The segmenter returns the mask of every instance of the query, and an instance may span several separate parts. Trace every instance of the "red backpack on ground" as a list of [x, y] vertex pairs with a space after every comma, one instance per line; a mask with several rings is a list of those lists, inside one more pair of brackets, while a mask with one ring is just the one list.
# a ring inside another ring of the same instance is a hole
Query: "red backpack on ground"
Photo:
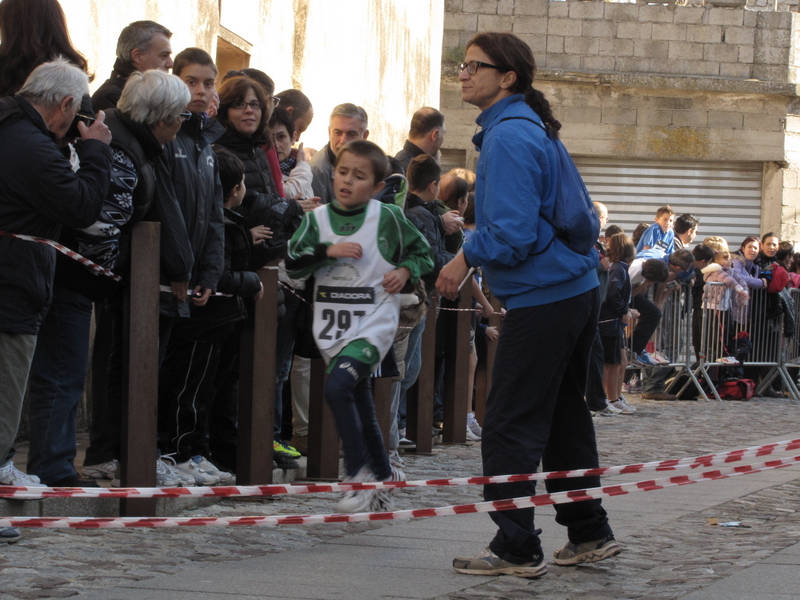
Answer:
[[756, 386], [755, 381], [748, 379], [734, 379], [730, 380], [721, 381], [716, 387], [718, 393], [720, 398], [730, 400], [748, 400], [753, 397]]

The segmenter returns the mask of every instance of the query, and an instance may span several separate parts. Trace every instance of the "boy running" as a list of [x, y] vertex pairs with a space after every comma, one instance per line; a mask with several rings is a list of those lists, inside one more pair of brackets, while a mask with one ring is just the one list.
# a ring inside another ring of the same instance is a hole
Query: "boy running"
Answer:
[[[329, 373], [325, 388], [325, 397], [333, 413], [345, 456], [346, 482], [404, 480], [402, 471], [391, 467], [375, 415], [369, 376], [391, 348], [399, 320], [400, 300], [398, 295], [409, 280], [413, 283], [433, 268], [430, 248], [426, 240], [406, 218], [400, 208], [372, 199], [382, 188], [389, 169], [385, 153], [376, 145], [363, 139], [350, 143], [341, 150], [335, 162], [333, 184], [335, 201], [308, 212], [288, 245], [286, 264], [291, 279], [315, 273], [313, 334]], [[343, 512], [389, 510], [392, 496], [384, 490], [355, 490], [346, 493], [338, 507]]]

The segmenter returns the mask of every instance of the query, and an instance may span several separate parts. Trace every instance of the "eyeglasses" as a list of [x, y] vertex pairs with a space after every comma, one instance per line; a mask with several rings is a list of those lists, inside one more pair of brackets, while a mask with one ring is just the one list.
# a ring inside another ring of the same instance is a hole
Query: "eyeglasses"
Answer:
[[487, 63], [479, 61], [471, 61], [469, 62], [464, 62], [458, 65], [459, 71], [460, 73], [465, 69], [468, 71], [469, 75], [475, 75], [477, 72], [479, 67], [492, 68], [498, 70], [502, 70], [501, 67]]
[[230, 108], [238, 110], [245, 110], [249, 106], [254, 112], [258, 112], [262, 111], [262, 106], [260, 102], [256, 100], [250, 102], [238, 101], [233, 103]]
[[188, 111], [186, 112], [181, 112], [179, 116], [185, 121], [187, 121], [192, 117], [192, 113]]
[[270, 96], [271, 102], [272, 100], [273, 107], [277, 107], [280, 103], [281, 99], [278, 97], [274, 96]]

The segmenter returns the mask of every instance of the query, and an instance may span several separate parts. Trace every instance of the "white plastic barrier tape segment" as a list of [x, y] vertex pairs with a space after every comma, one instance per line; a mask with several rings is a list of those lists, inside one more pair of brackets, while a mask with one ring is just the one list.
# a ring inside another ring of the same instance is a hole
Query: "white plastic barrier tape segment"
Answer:
[[51, 518], [30, 517], [14, 518], [0, 518], [0, 527], [59, 528], [91, 529], [141, 527], [274, 525], [307, 525], [325, 523], [393, 520], [490, 512], [529, 508], [546, 505], [562, 504], [622, 495], [640, 491], [653, 491], [665, 488], [721, 479], [800, 464], [800, 455], [751, 465], [742, 465], [702, 473], [549, 494], [454, 506], [375, 513], [335, 514], [284, 516], [204, 517], [141, 518], [136, 517], [108, 518], [57, 517]]
[[14, 234], [0, 231], [0, 236], [9, 237], [44, 244], [52, 247], [59, 252], [80, 263], [96, 274], [111, 277], [114, 281], [121, 282], [122, 278], [111, 271], [104, 268], [63, 245], [48, 239], [20, 234]]
[[341, 492], [356, 489], [375, 489], [397, 487], [458, 486], [495, 484], [513, 482], [592, 476], [599, 476], [705, 468], [738, 462], [751, 457], [758, 458], [778, 452], [786, 452], [800, 449], [800, 439], [793, 439], [747, 448], [681, 459], [674, 459], [628, 465], [576, 470], [483, 477], [457, 478], [397, 482], [382, 482], [241, 486], [212, 487], [167, 488], [55, 488], [12, 486], [0, 486], [0, 498], [13, 499], [37, 499], [51, 497], [101, 497], [124, 498], [180, 497], [189, 496], [193, 497], [268, 496], [328, 492]]

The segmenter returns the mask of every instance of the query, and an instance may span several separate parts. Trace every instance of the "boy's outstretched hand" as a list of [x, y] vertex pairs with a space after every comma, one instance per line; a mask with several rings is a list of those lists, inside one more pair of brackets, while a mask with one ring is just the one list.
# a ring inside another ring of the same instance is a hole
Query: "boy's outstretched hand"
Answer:
[[329, 258], [347, 258], [360, 259], [362, 256], [362, 249], [361, 245], [355, 242], [342, 242], [328, 246], [326, 253]]
[[388, 293], [395, 294], [399, 293], [403, 288], [410, 277], [410, 271], [405, 267], [401, 267], [385, 274], [383, 281], [384, 290]]

